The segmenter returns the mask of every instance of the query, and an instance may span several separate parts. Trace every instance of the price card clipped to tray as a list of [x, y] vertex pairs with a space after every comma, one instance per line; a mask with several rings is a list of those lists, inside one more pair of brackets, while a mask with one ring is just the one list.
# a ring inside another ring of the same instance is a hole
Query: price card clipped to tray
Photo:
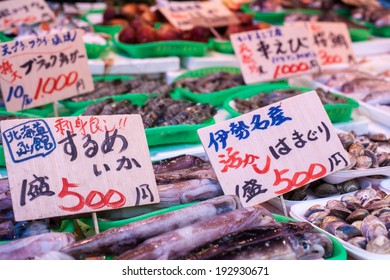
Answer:
[[310, 31], [304, 26], [300, 26], [272, 27], [267, 29], [238, 33], [230, 35], [235, 54], [238, 58], [244, 79], [247, 84], [256, 83], [266, 81], [277, 80], [298, 75], [307, 74], [319, 71], [319, 66], [313, 38]]
[[118, 115], [114, 116], [89, 116], [58, 118], [11, 120], [1, 122], [1, 129], [15, 219], [20, 221], [100, 211], [140, 205], [158, 203], [159, 197], [142, 121], [140, 115]]
[[316, 92], [311, 91], [262, 108], [232, 119], [197, 130], [205, 150], [214, 168], [225, 194], [237, 194], [244, 206], [251, 206], [261, 203], [307, 184], [346, 167], [349, 163], [348, 153], [344, 149]]
[[321, 66], [336, 64], [350, 64], [355, 62], [355, 56], [351, 38], [346, 24], [341, 22], [292, 22], [290, 23], [286, 23], [287, 26], [304, 26], [310, 30], [314, 39], [315, 46], [317, 50], [318, 59]]
[[83, 30], [72, 30], [56, 34], [33, 37], [21, 40], [16, 40], [0, 44], [1, 55], [0, 70], [0, 81], [5, 103], [7, 110], [13, 112], [39, 106], [70, 97], [75, 95], [92, 91], [94, 86], [88, 65], [88, 60], [84, 44], [82, 38]]
[[208, 27], [217, 27], [226, 26], [232, 24], [238, 24], [239, 22], [238, 17], [225, 6], [221, 3], [208, 1], [204, 2], [188, 1], [183, 2], [170, 2], [165, 5], [159, 7], [160, 12], [166, 17], [169, 22], [177, 28], [183, 30], [190, 30], [197, 26]]
[[3, 31], [16, 25], [29, 24], [33, 24], [39, 22], [47, 21], [55, 19], [54, 12], [50, 8], [45, 1], [41, 0], [10, 0], [0, 2], [0, 31]]

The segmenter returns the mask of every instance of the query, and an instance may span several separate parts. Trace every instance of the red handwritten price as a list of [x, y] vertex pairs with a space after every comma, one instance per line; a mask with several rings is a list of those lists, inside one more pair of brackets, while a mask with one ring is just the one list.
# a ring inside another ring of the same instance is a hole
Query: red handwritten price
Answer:
[[[289, 191], [295, 187], [299, 187], [304, 185], [308, 183], [312, 180], [318, 179], [326, 174], [326, 168], [321, 164], [315, 163], [310, 165], [308, 171], [303, 171], [297, 172], [293, 175], [292, 179], [288, 178], [282, 178], [282, 174], [283, 175], [289, 172], [289, 169], [277, 170], [279, 169], [273, 169], [276, 177], [275, 181], [273, 185], [276, 186], [284, 182], [287, 184], [286, 187], [274, 193], [277, 194], [281, 194], [285, 193]], [[320, 168], [315, 172], [316, 168]]]
[[321, 60], [321, 64], [323, 65], [332, 64], [341, 63], [342, 61], [342, 59], [340, 55], [329, 55], [325, 50], [321, 50], [318, 52]]
[[[125, 204], [126, 200], [125, 196], [121, 192], [111, 189], [110, 188], [106, 194], [104, 194], [98, 191], [93, 190], [89, 193], [85, 199], [82, 195], [75, 191], [68, 190], [71, 188], [78, 188], [79, 186], [73, 183], [69, 183], [66, 178], [62, 178], [63, 186], [60, 193], [59, 193], [58, 197], [63, 198], [69, 196], [76, 198], [79, 202], [75, 205], [71, 207], [66, 207], [62, 205], [58, 207], [65, 211], [74, 212], [78, 211], [82, 209], [86, 206], [90, 208], [95, 210], [107, 206], [113, 208], [117, 208], [121, 207]], [[115, 201], [110, 201], [115, 194], [119, 196], [119, 199]]]
[[60, 91], [67, 87], [70, 87], [74, 85], [77, 81], [79, 76], [77, 72], [76, 71], [72, 71], [67, 74], [68, 75], [62, 74], [58, 75], [60, 76], [54, 77], [49, 77], [44, 80], [43, 78], [40, 78], [38, 84], [35, 94], [34, 98], [35, 100], [39, 98], [41, 92], [47, 94], [51, 94], [56, 91]]
[[308, 71], [310, 68], [309, 64], [305, 62], [302, 62], [298, 64], [292, 64], [288, 65], [286, 64], [282, 66], [280, 65], [277, 66], [274, 72], [273, 78], [275, 79], [279, 77], [282, 73], [284, 75], [291, 74], [295, 74], [295, 73]]
[[1, 26], [4, 26], [4, 28], [8, 28], [15, 25], [26, 24], [28, 24], [27, 25], [38, 21], [37, 17], [35, 16], [26, 16], [28, 17], [14, 18], [5, 18], [1, 24]]

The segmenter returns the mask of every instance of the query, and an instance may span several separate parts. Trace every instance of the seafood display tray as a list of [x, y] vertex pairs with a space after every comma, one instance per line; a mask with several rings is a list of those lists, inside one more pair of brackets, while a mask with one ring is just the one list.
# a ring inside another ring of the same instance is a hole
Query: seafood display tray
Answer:
[[[196, 204], [196, 203], [190, 203], [179, 205], [173, 206], [165, 209], [154, 211], [150, 213], [131, 218], [113, 221], [108, 221], [98, 220], [98, 225], [100, 230], [103, 231], [114, 228], [118, 227], [152, 217], [160, 215], [174, 211]], [[332, 256], [324, 260], [347, 260], [347, 253], [345, 249], [339, 241], [328, 233], [326, 233], [330, 238], [334, 246], [334, 250]], [[295, 222], [298, 221], [292, 218], [276, 214], [272, 214], [277, 222]], [[79, 219], [79, 223], [80, 222], [88, 227], [92, 228], [94, 225], [92, 219], [87, 219]]]
[[[390, 111], [383, 110], [377, 107], [358, 100], [356, 100], [359, 104], [359, 108], [357, 109], [361, 114], [366, 116], [372, 120], [381, 124], [385, 126], [390, 127]], [[304, 86], [308, 87], [313, 88], [319, 87], [324, 89], [350, 98], [354, 98], [354, 99], [359, 97], [358, 95], [350, 94], [346, 94], [342, 92], [336, 90], [332, 88], [317, 81], [312, 80], [310, 77], [306, 76], [305, 77], [301, 77], [295, 80], [294, 79], [294, 83], [301, 85], [299, 86]], [[390, 90], [389, 93], [390, 95]]]
[[322, 179], [327, 182], [332, 184], [336, 184], [347, 181], [351, 179], [362, 177], [372, 176], [377, 175], [390, 176], [390, 166], [388, 167], [382, 167], [372, 168], [364, 170], [356, 170], [338, 171], [323, 178]]
[[[308, 88], [294, 87], [287, 84], [279, 83], [270, 83], [268, 84], [262, 84], [252, 88], [243, 89], [243, 90], [227, 98], [223, 105], [226, 111], [234, 117], [241, 115], [241, 113], [236, 110], [235, 105], [234, 99], [237, 98], [242, 99], [246, 99], [254, 96], [262, 92], [268, 93], [275, 90], [292, 89], [296, 89], [307, 92], [312, 90]], [[337, 122], [350, 121], [353, 109], [358, 107], [358, 103], [354, 100], [346, 96], [346, 103], [342, 104], [329, 104], [323, 105], [330, 119], [333, 123]]]
[[119, 53], [115, 53], [111, 51], [104, 59], [88, 59], [88, 65], [92, 75], [105, 75], [109, 74], [113, 75], [122, 74], [146, 74], [165, 73], [169, 71], [176, 71], [180, 69], [180, 58], [175, 56], [154, 58], [139, 59], [126, 57], [126, 56]]
[[[366, 260], [390, 260], [390, 254], [379, 254], [368, 252], [349, 243], [335, 236], [331, 235], [333, 237], [343, 245], [343, 246], [351, 256], [357, 259]], [[339, 199], [346, 194], [335, 196], [335, 197], [319, 199], [312, 201], [307, 201], [296, 204], [292, 206], [290, 212], [290, 216], [300, 221], [308, 222], [304, 216], [305, 211], [312, 206], [316, 204], [320, 204], [324, 207], [329, 200]], [[313, 227], [325, 233], [330, 234], [322, 229], [311, 223]], [[381, 188], [385, 192], [389, 193], [389, 191]]]

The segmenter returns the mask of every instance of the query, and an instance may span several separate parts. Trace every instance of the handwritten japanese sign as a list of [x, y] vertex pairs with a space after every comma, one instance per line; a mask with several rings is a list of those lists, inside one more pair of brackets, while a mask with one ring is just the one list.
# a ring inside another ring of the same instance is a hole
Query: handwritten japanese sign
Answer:
[[347, 25], [345, 23], [337, 22], [292, 22], [290, 23], [285, 23], [289, 26], [296, 26], [303, 25], [311, 29], [314, 40], [320, 65], [322, 66], [334, 64], [343, 64], [341, 63], [349, 64], [355, 61], [355, 56], [350, 36]]
[[14, 211], [16, 220], [28, 220], [48, 217], [61, 216], [155, 203], [160, 202], [141, 117], [137, 115], [118, 115], [116, 116], [90, 116], [58, 118], [11, 120], [1, 122], [1, 128]]
[[88, 64], [88, 59], [86, 53], [85, 46], [82, 39], [82, 30], [73, 30], [66, 32], [44, 36], [33, 37], [22, 40], [16, 40], [0, 44], [0, 82], [6, 107], [8, 111], [17, 111], [42, 105], [83, 93], [92, 91], [94, 87]]
[[234, 51], [239, 60], [240, 66], [244, 79], [247, 84], [284, 78], [299, 75], [315, 72], [319, 70], [319, 67], [313, 39], [308, 29], [302, 26], [292, 27], [274, 27], [266, 29], [240, 33], [230, 35]]
[[250, 206], [258, 204], [311, 182], [346, 167], [349, 163], [349, 158], [340, 141], [318, 96], [314, 90], [262, 108], [235, 118], [198, 130], [201, 141], [218, 177], [225, 194], [235, 194], [239, 196], [244, 206]]
[[238, 18], [225, 6], [221, 3], [215, 2], [197, 2], [187, 1], [185, 2], [170, 2], [169, 5], [159, 7], [160, 12], [167, 18], [172, 25], [182, 30], [188, 30], [197, 26], [210, 27], [217, 27], [226, 26], [232, 24], [238, 24], [239, 22]]
[[8, 1], [4, 1], [0, 2], [0, 32], [11, 27], [23, 24], [31, 24], [44, 21], [55, 19], [54, 12], [50, 8], [45, 1], [41, 0], [12, 0]]

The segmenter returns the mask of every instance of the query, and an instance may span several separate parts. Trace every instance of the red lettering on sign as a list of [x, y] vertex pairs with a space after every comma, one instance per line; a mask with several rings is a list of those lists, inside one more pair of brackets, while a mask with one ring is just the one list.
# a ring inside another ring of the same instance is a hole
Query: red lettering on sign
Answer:
[[308, 71], [310, 68], [307, 62], [302, 62], [298, 64], [293, 64], [287, 65], [287, 64], [280, 66], [282, 65], [277, 65], [276, 69], [275, 69], [273, 77], [274, 79], [278, 78], [281, 74], [285, 75], [290, 74], [295, 74], [295, 73]]
[[41, 92], [47, 94], [51, 94], [56, 91], [60, 91], [67, 87], [71, 87], [72, 86], [77, 82], [78, 78], [78, 74], [76, 71], [72, 71], [67, 74], [68, 75], [62, 74], [61, 74], [56, 77], [49, 77], [45, 80], [42, 78], [39, 79], [38, 85], [35, 93], [34, 100], [38, 99], [41, 93]]

